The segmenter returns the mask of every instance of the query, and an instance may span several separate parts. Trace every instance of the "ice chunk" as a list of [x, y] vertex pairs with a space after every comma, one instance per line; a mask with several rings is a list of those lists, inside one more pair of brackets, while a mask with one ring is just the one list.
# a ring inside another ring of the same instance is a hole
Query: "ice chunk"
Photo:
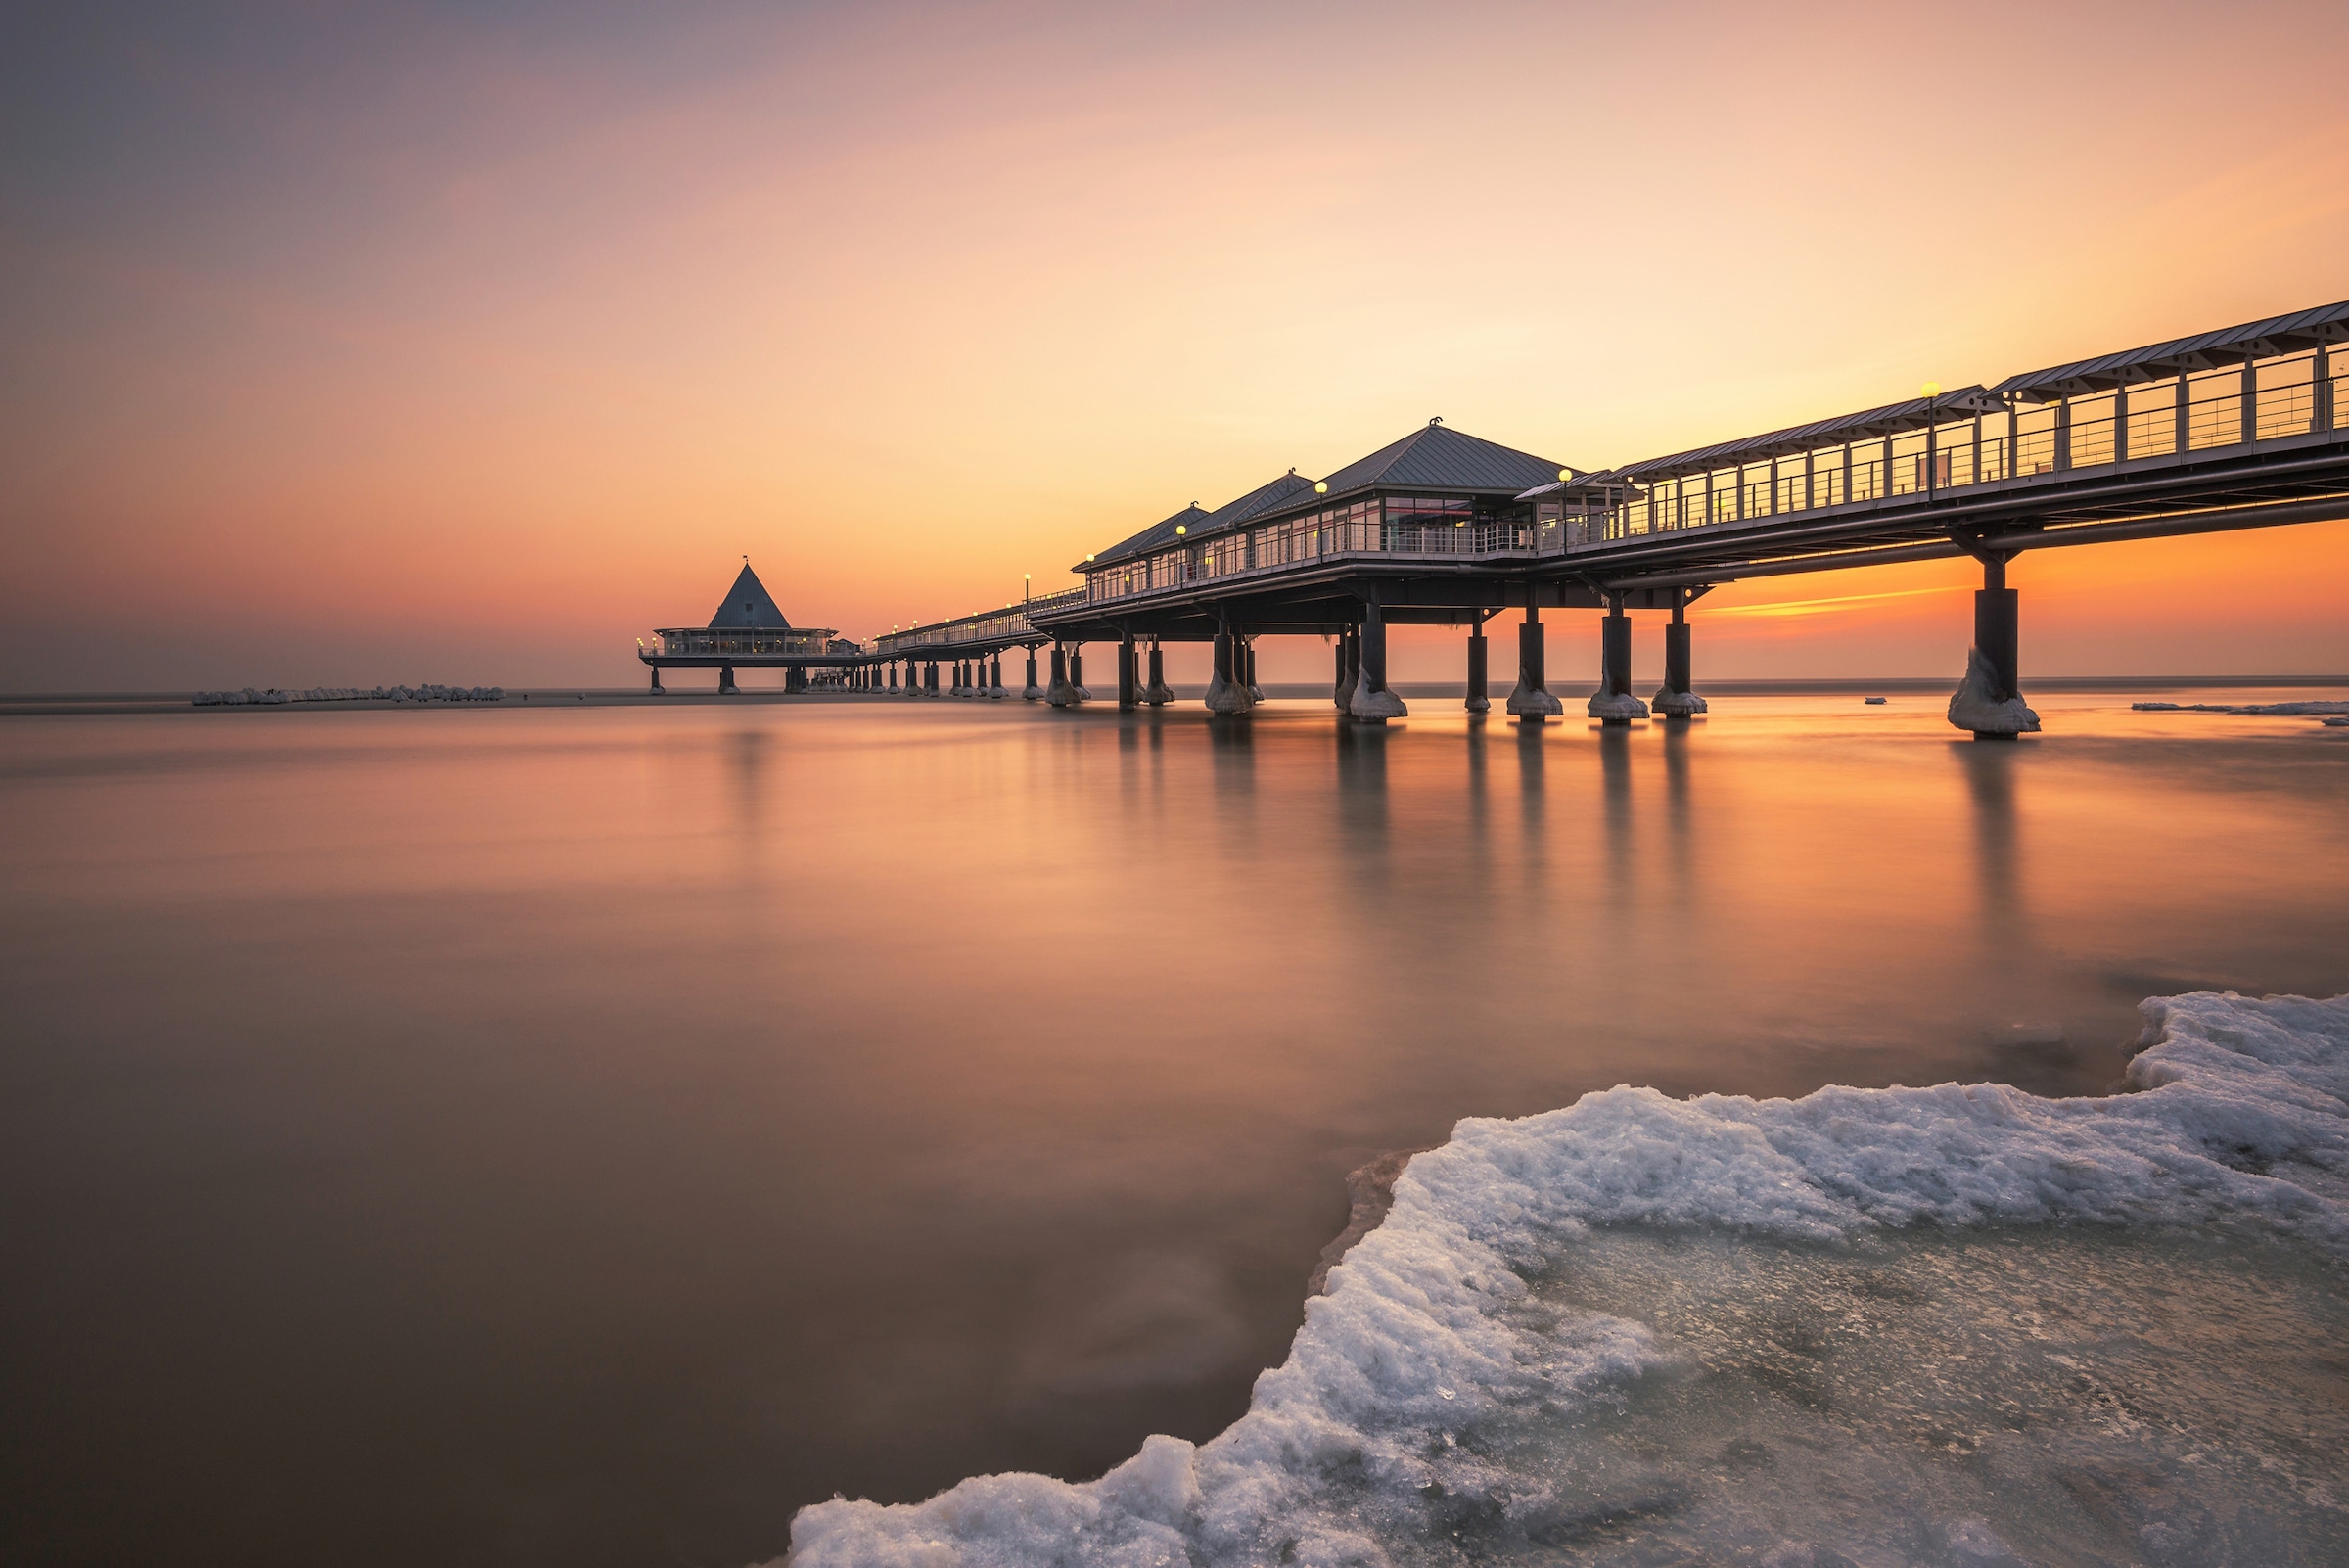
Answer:
[[1388, 1218], [1333, 1267], [1283, 1364], [1261, 1375], [1243, 1418], [1198, 1450], [1163, 1437], [1096, 1483], [984, 1476], [912, 1506], [819, 1503], [794, 1521], [794, 1564], [1436, 1563], [1558, 1551], [1772, 1563], [2252, 1560], [2281, 1565], [2349, 1559], [2349, 1375], [2326, 1350], [2349, 1337], [2340, 1274], [2349, 1253], [2349, 1001], [2201, 993], [2145, 1002], [2145, 1038], [2119, 1096], [2050, 1101], [1996, 1084], [1821, 1090], [1795, 1102], [1618, 1087], [1522, 1121], [1469, 1120], [1402, 1171]]
[[1979, 734], [2011, 734], [2036, 732], [2042, 727], [2038, 715], [2018, 698], [1998, 698], [1999, 678], [1979, 647], [1969, 649], [1966, 674], [1949, 702], [1948, 720], [1953, 726]]

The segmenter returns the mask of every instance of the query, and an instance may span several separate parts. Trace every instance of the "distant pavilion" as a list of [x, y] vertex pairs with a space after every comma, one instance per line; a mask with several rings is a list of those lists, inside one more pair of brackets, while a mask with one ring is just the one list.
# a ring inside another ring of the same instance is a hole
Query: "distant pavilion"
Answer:
[[647, 648], [640, 639], [638, 657], [651, 670], [651, 692], [663, 693], [662, 668], [716, 668], [720, 694], [737, 694], [736, 667], [773, 667], [785, 669], [785, 691], [806, 691], [811, 669], [829, 672], [860, 667], [870, 658], [855, 642], [840, 638], [837, 628], [794, 628], [746, 559], [736, 580], [706, 627], [658, 629], [653, 633], [659, 647]]

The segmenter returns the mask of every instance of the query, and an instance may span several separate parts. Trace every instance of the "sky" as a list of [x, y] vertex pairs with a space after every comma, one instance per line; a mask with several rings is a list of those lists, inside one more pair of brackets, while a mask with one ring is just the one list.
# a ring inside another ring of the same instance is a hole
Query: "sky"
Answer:
[[[1603, 467], [1913, 395], [2349, 298], [2349, 6], [2001, 3], [1959, 8], [1878, 5], [357, 5], [8, 7], [0, 29], [0, 687], [21, 692], [408, 682], [636, 685], [635, 637], [706, 621], [746, 554], [793, 619], [860, 636], [1071, 584], [1070, 565], [1193, 500], [1211, 508], [1285, 471], [1323, 475], [1441, 415], [1451, 427], [1580, 467]], [[2025, 675], [2349, 672], [2349, 522], [2030, 554], [2019, 560]], [[1951, 562], [1770, 579], [1719, 588], [1694, 612], [1697, 678], [1958, 674], [1975, 569]], [[1457, 633], [1397, 631], [1396, 678], [1457, 677]], [[1317, 640], [1263, 645], [1267, 679], [1325, 675]], [[1566, 616], [1551, 668], [1595, 669], [1596, 628]]]

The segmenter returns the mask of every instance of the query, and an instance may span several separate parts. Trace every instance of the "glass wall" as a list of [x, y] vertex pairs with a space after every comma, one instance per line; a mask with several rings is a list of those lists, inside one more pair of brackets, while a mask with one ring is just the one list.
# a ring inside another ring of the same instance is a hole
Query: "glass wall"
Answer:
[[1086, 595], [1095, 602], [1165, 590], [1201, 580], [1302, 565], [1337, 555], [1366, 553], [1458, 556], [1484, 556], [1560, 547], [1559, 519], [1554, 505], [1539, 517], [1536, 508], [1503, 497], [1388, 496], [1351, 502], [1181, 545], [1088, 574]]

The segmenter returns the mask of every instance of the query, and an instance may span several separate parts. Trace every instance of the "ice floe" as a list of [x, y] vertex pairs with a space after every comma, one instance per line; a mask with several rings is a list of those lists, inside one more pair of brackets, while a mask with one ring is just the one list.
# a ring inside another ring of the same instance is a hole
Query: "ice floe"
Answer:
[[1387, 1217], [1332, 1268], [1282, 1365], [1259, 1376], [1247, 1414], [1205, 1446], [1153, 1436], [1134, 1458], [1089, 1484], [1030, 1475], [980, 1476], [919, 1504], [819, 1503], [795, 1520], [792, 1562], [808, 1568], [865, 1565], [1411, 1564], [1515, 1560], [1769, 1565], [2064, 1561], [2310, 1564], [2349, 1560], [2349, 1374], [2340, 1363], [2349, 1239], [2349, 1001], [2198, 993], [2144, 1002], [2145, 1032], [2122, 1094], [2053, 1101], [1996, 1084], [1823, 1090], [1792, 1102], [1618, 1087], [1521, 1121], [1471, 1120], [1402, 1171]]
[[192, 706], [272, 706], [289, 704], [366, 701], [418, 702], [499, 702], [505, 697], [504, 687], [452, 687], [430, 683], [418, 686], [374, 687], [370, 689], [322, 687], [289, 691], [273, 688], [258, 690], [250, 687], [239, 690], [200, 691], [192, 698]]
[[2183, 704], [2161, 701], [2135, 702], [2131, 705], [2134, 712], [2191, 712], [2272, 716], [2318, 716], [2328, 724], [2338, 724], [2349, 718], [2349, 702], [2322, 700], [2296, 700], [2270, 704]]

